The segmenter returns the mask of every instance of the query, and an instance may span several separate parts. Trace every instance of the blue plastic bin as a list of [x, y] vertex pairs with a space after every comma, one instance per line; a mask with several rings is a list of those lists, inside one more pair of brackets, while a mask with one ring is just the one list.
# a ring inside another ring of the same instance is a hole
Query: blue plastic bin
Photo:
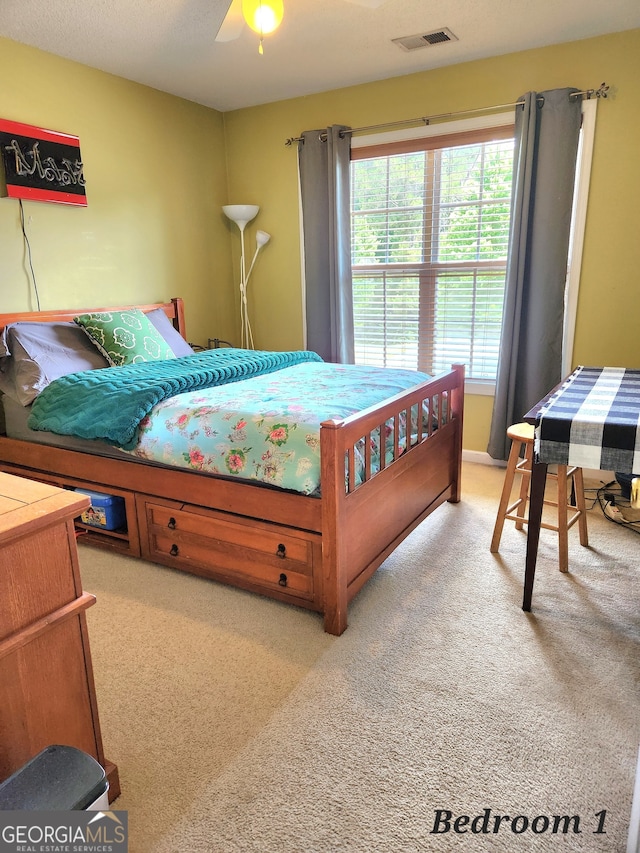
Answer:
[[91, 506], [81, 514], [81, 521], [87, 525], [107, 530], [116, 530], [126, 525], [126, 515], [124, 499], [120, 497], [91, 491], [77, 487], [75, 491], [86, 495], [91, 499]]

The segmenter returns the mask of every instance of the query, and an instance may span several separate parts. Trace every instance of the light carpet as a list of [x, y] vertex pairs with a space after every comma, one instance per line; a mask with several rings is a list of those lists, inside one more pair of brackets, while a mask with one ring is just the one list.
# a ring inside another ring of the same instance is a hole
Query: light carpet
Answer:
[[[590, 548], [579, 546], [576, 528], [570, 532], [570, 575], [558, 573], [556, 535], [543, 529], [531, 615], [521, 609], [526, 536], [507, 522], [499, 556], [488, 551], [504, 472], [500, 468], [465, 463], [462, 503], [440, 507], [396, 550], [351, 604], [348, 629], [340, 638], [324, 634], [320, 615], [172, 570], [80, 546], [84, 589], [97, 594], [97, 604], [87, 614], [105, 753], [119, 766], [123, 794], [111, 807], [128, 811], [131, 853], [412, 853], [416, 851], [625, 851], [639, 739], [640, 629], [639, 536], [604, 519], [599, 508], [589, 511]], [[496, 815], [509, 816], [494, 833]]]

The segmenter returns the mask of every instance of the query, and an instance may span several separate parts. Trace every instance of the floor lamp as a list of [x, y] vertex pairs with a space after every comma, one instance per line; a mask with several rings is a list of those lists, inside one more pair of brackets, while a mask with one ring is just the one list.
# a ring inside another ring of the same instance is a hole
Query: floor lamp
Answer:
[[244, 231], [247, 224], [259, 213], [259, 205], [225, 205], [222, 212], [237, 225], [240, 231], [241, 239], [240, 289], [241, 331], [241, 347], [254, 349], [254, 342], [248, 314], [247, 297], [247, 285], [260, 249], [270, 240], [270, 235], [263, 231], [258, 230], [256, 234], [256, 250], [248, 272], [246, 272], [245, 254]]

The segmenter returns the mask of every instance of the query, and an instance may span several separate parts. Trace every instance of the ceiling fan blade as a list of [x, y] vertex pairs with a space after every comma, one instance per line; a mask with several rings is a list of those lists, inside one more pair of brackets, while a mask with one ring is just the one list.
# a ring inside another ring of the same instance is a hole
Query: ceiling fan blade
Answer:
[[218, 32], [215, 39], [216, 42], [226, 42], [235, 40], [239, 37], [244, 26], [244, 21], [242, 13], [242, 0], [233, 0]]
[[375, 9], [383, 5], [387, 0], [346, 0], [346, 1], [370, 8]]

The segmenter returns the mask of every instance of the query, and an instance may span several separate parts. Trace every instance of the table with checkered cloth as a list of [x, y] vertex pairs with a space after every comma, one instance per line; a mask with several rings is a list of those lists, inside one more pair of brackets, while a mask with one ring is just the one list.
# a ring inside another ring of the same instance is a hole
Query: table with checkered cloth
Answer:
[[594, 368], [581, 366], [575, 370], [541, 408], [536, 418], [534, 451], [536, 462], [566, 465], [625, 473], [640, 472], [640, 370], [606, 367]]

